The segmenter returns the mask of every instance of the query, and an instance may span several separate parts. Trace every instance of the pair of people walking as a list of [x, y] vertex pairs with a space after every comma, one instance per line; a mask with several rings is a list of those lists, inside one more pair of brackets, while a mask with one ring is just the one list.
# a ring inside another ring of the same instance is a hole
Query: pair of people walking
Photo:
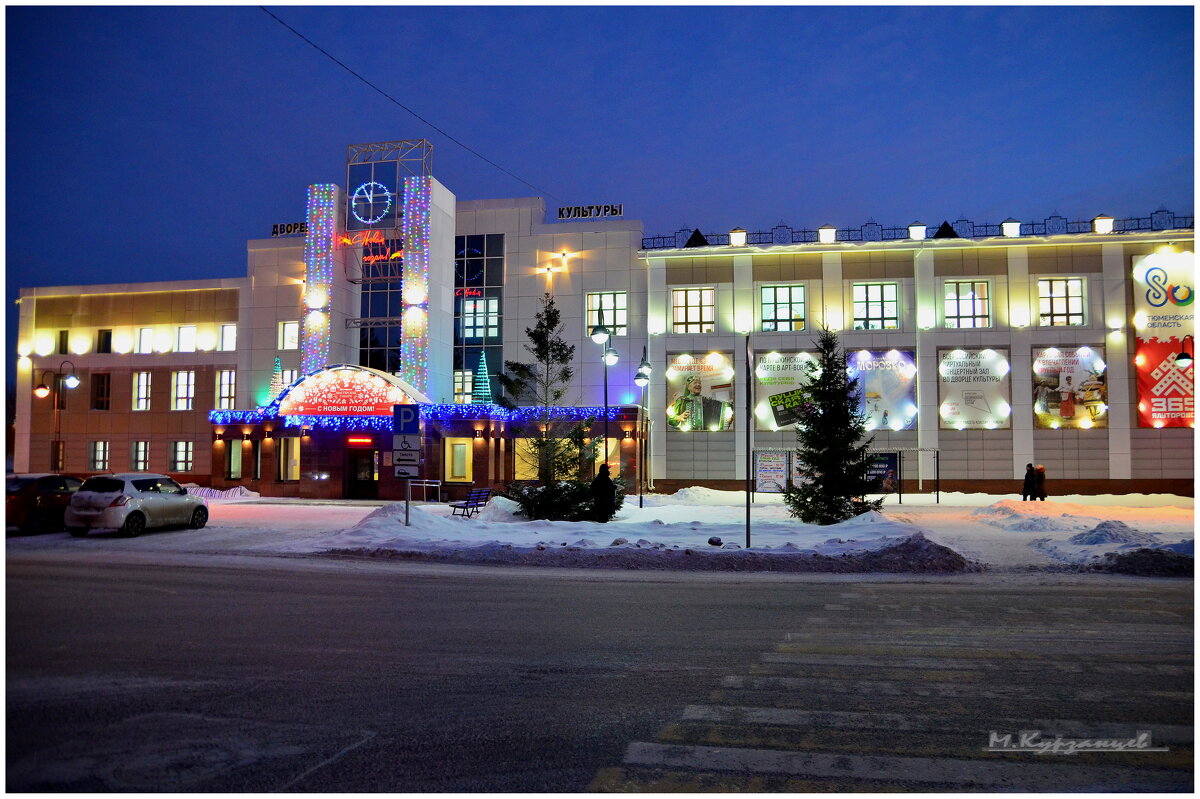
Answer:
[[1045, 501], [1046, 497], [1046, 468], [1040, 464], [1035, 466], [1031, 462], [1027, 467], [1023, 482], [1022, 495], [1022, 501], [1038, 500]]

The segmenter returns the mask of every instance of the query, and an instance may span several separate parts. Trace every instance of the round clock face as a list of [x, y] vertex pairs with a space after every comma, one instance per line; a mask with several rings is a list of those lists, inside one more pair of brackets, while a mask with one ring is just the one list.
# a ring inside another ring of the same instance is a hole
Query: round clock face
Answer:
[[351, 199], [351, 210], [356, 219], [365, 224], [374, 224], [380, 221], [390, 210], [392, 203], [392, 193], [383, 185], [374, 181], [361, 184], [354, 192]]

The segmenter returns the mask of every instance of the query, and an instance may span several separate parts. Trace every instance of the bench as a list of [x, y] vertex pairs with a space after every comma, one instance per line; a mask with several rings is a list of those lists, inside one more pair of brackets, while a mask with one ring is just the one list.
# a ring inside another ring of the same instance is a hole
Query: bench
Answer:
[[450, 503], [452, 509], [452, 515], [461, 515], [468, 518], [474, 514], [479, 512], [488, 502], [492, 493], [492, 488], [476, 488], [470, 490], [464, 501]]

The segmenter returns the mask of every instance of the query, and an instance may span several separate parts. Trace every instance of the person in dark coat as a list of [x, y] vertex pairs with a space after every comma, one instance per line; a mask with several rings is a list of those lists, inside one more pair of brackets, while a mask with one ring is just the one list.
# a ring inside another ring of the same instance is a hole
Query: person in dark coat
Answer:
[[1046, 484], [1046, 468], [1040, 464], [1036, 468], [1035, 491], [1035, 496], [1037, 500], [1045, 501], [1047, 497]]
[[1022, 491], [1022, 501], [1028, 501], [1036, 498], [1037, 487], [1037, 472], [1033, 464], [1029, 463], [1026, 468], [1026, 472], [1024, 476]]
[[610, 470], [608, 464], [602, 464], [591, 484], [594, 514], [597, 521], [608, 522], [616, 512], [616, 486], [609, 476]]

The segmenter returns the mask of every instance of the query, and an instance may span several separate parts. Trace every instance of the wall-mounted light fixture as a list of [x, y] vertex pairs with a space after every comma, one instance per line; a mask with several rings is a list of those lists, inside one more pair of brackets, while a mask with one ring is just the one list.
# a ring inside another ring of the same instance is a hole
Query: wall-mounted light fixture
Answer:
[[818, 228], [818, 242], [824, 244], [835, 243], [837, 230], [835, 226], [829, 225], [824, 225]]
[[909, 238], [913, 240], [924, 240], [926, 236], [927, 225], [919, 222], [913, 222], [908, 227]]
[[631, 440], [632, 438], [632, 431], [627, 429], [624, 432], [623, 438], [626, 440]]
[[1002, 222], [1001, 224], [1002, 236], [1014, 238], [1020, 236], [1020, 228], [1021, 222], [1010, 217]]
[[738, 227], [731, 230], [729, 236], [730, 236], [729, 245], [735, 247], [742, 247], [746, 245], [747, 239], [747, 231], [739, 227]]
[[1185, 335], [1182, 340], [1181, 345], [1181, 352], [1175, 358], [1175, 364], [1182, 369], [1186, 369], [1192, 366], [1194, 360], [1193, 355], [1187, 351], [1187, 343], [1189, 339], [1192, 340], [1194, 350], [1194, 337], [1191, 335]]
[[1093, 232], [1099, 234], [1111, 234], [1114, 230], [1114, 218], [1105, 214], [1101, 214], [1092, 219], [1092, 224]]
[[474, 439], [480, 439], [484, 438], [484, 431], [481, 429], [474, 429]]

